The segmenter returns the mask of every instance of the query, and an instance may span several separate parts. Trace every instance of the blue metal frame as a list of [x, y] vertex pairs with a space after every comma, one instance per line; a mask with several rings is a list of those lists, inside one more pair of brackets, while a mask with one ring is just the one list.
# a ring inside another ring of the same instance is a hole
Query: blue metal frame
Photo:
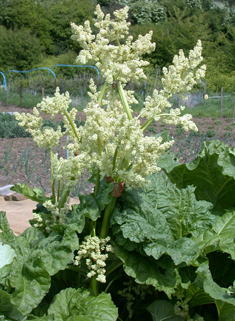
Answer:
[[92, 68], [96, 70], [98, 75], [98, 79], [100, 76], [99, 71], [97, 67], [90, 65], [71, 65], [61, 64], [57, 64], [49, 68], [58, 67], [78, 67], [82, 68], [87, 67]]
[[12, 70], [8, 70], [6, 73], [7, 76], [7, 73], [12, 72], [25, 73], [33, 71], [42, 69], [50, 71], [53, 75], [56, 80], [56, 76], [55, 74], [50, 68], [44, 67], [39, 67], [37, 68], [25, 71]]
[[5, 86], [5, 90], [7, 90], [6, 78], [3, 72], [0, 71], [0, 75], [1, 73], [3, 77], [3, 86]]

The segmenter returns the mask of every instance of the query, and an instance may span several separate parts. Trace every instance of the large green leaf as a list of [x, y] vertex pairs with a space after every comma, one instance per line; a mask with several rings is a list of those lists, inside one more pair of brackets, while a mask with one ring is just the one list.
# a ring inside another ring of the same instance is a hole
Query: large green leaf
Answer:
[[0, 289], [0, 320], [2, 315], [7, 317], [2, 320], [11, 320], [22, 321], [26, 319], [26, 318], [11, 302], [11, 295], [8, 293]]
[[72, 210], [68, 215], [66, 218], [65, 226], [66, 225], [67, 225], [72, 229], [78, 233], [80, 233], [83, 231], [85, 224], [85, 216], [80, 211], [79, 204], [74, 204], [76, 205], [72, 205]]
[[24, 263], [22, 268], [19, 272], [14, 269], [9, 279], [12, 288], [15, 288], [15, 291], [13, 292], [11, 302], [25, 315], [31, 312], [41, 301], [50, 288], [51, 283], [50, 281], [51, 279], [49, 274], [47, 271], [47, 266], [49, 258], [48, 253], [43, 250], [33, 250], [29, 256]]
[[163, 291], [170, 297], [175, 292], [175, 288], [179, 285], [181, 281], [176, 269], [169, 264], [169, 268], [163, 268], [159, 265], [157, 261], [150, 257], [144, 256], [136, 252], [130, 252], [125, 250], [121, 247], [115, 244], [114, 248], [116, 257], [119, 257], [124, 264], [124, 269], [126, 274], [134, 278], [137, 283], [141, 284], [145, 284], [154, 286], [158, 291]]
[[80, 204], [77, 205], [77, 209], [80, 213], [86, 217], [90, 218], [92, 221], [96, 221], [101, 214], [99, 207], [95, 199], [92, 194], [86, 195], [88, 194], [84, 194], [79, 196]]
[[232, 305], [228, 303], [221, 301], [216, 301], [216, 305], [219, 317], [219, 320], [217, 321], [235, 321], [235, 306]]
[[223, 216], [218, 217], [217, 221], [212, 227], [211, 231], [206, 231], [197, 238], [194, 239], [197, 244], [199, 245], [200, 251], [204, 253], [208, 253], [213, 251], [220, 250], [230, 254], [232, 259], [235, 260], [235, 244], [234, 240], [235, 230], [235, 212], [226, 212]]
[[13, 247], [17, 257], [14, 257], [8, 273], [4, 275], [8, 281], [12, 288], [11, 303], [23, 314], [28, 314], [39, 304], [49, 290], [51, 285], [51, 278], [50, 276], [66, 268], [68, 263], [71, 263], [73, 256], [73, 251], [78, 248], [78, 240], [76, 232], [68, 227], [64, 231], [61, 236], [53, 232], [46, 238], [38, 229], [32, 227], [27, 229], [18, 237], [12, 236], [8, 225], [5, 216], [1, 215], [1, 228], [3, 231], [4, 237], [6, 240], [9, 233], [10, 241], [12, 238]]
[[197, 156], [197, 158], [188, 164], [179, 164], [174, 161], [171, 155], [164, 157], [157, 162], [159, 166], [164, 169], [171, 182], [176, 183], [177, 187], [184, 188], [189, 185], [193, 185], [196, 187], [195, 194], [198, 200], [205, 200], [213, 203], [215, 211], [219, 211], [235, 206], [235, 147], [230, 148], [225, 144], [220, 141], [213, 141], [211, 142], [205, 142], [202, 151]]
[[164, 320], [171, 321], [183, 321], [186, 319], [182, 317], [175, 315], [174, 310], [174, 306], [169, 302], [165, 300], [156, 300], [158, 301], [154, 301], [147, 309], [151, 314], [153, 319], [153, 321], [166, 321]]
[[[161, 173], [151, 178], [151, 183], [142, 191], [137, 192], [135, 197], [127, 190], [120, 203], [120, 208], [115, 211], [112, 218], [112, 223], [116, 223], [118, 227], [114, 224], [113, 232], [117, 235], [116, 241], [127, 249], [131, 248], [130, 244], [134, 244], [133, 248], [137, 247], [142, 249], [148, 256], [152, 256], [157, 260], [164, 254], [169, 254], [177, 266], [183, 262], [187, 264], [196, 263], [199, 253], [199, 249], [197, 243], [191, 238], [192, 234], [196, 236], [211, 227], [216, 217], [210, 213], [211, 204], [204, 201], [196, 201], [194, 193], [194, 188], [190, 186], [185, 189], [179, 190], [176, 186], [171, 183], [166, 181]], [[126, 244], [122, 240], [127, 239]], [[122, 237], [119, 236], [121, 231]], [[134, 202], [131, 198], [134, 197]]]
[[49, 198], [45, 196], [45, 191], [39, 188], [29, 188], [27, 184], [25, 183], [22, 184], [18, 183], [9, 189], [11, 189], [11, 190], [21, 194], [30, 199], [39, 203], [43, 203], [47, 200], [49, 199]]
[[221, 287], [216, 283], [214, 281], [211, 274], [208, 263], [203, 263], [197, 270], [198, 277], [196, 281], [195, 282], [196, 287], [198, 285], [197, 284], [203, 287], [204, 291], [209, 294], [211, 298], [212, 298], [216, 301], [221, 301], [229, 304], [235, 306], [235, 298], [229, 294], [228, 295], [227, 289]]
[[53, 315], [57, 321], [95, 321], [116, 321], [118, 316], [118, 311], [111, 299], [110, 294], [102, 293], [97, 296], [94, 296], [87, 290], [68, 288], [56, 295], [55, 300], [51, 305], [48, 310], [48, 315]]
[[[72, 262], [73, 256], [73, 251], [78, 248], [78, 238], [76, 232], [68, 226], [63, 230], [62, 235], [57, 234], [53, 230], [48, 237], [45, 237], [43, 233], [36, 228], [31, 227], [24, 231], [18, 238], [18, 244], [24, 244], [24, 247], [27, 247], [32, 250], [43, 250], [45, 255], [46, 265], [47, 272], [52, 276], [60, 270], [64, 270], [67, 266], [67, 264]], [[24, 260], [28, 259], [25, 256]], [[29, 257], [31, 254], [29, 252]]]
[[6, 217], [6, 213], [2, 211], [0, 211], [0, 231], [3, 233], [0, 233], [0, 240], [3, 242], [5, 242], [10, 245], [14, 247], [14, 246], [16, 243], [16, 237], [13, 232], [10, 228], [9, 224]]
[[185, 293], [185, 297], [189, 302], [189, 307], [192, 308], [198, 306], [214, 303], [214, 299], [207, 293], [201, 288], [196, 286], [193, 284], [192, 283], [188, 289], [187, 289]]
[[16, 255], [14, 249], [12, 249], [10, 245], [2, 243], [0, 243], [0, 269], [9, 264], [12, 263], [13, 259]]

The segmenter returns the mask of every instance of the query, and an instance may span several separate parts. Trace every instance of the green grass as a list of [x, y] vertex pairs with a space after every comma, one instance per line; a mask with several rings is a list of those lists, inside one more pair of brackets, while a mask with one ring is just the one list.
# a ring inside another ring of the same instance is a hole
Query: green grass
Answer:
[[[40, 95], [25, 94], [24, 92], [22, 95], [22, 99], [20, 103], [20, 97], [19, 93], [13, 92], [9, 92], [8, 95], [8, 106], [13, 106], [11, 105], [20, 106], [21, 103], [21, 107], [29, 109], [32, 108], [38, 104], [41, 100], [42, 96]], [[0, 90], [0, 101], [5, 105], [7, 105], [7, 93], [4, 89]]]
[[[28, 109], [30, 109], [34, 107], [39, 103], [42, 101], [42, 97], [41, 93], [33, 94], [27, 93], [23, 90], [21, 102], [20, 99], [20, 94], [16, 92], [11, 92], [11, 90], [8, 94], [8, 106], [16, 106]], [[72, 101], [71, 105], [71, 109], [73, 107], [77, 109], [78, 111], [82, 111], [90, 100], [90, 98], [87, 94], [83, 93], [79, 93], [81, 94], [75, 97], [70, 97]], [[7, 92], [1, 88], [0, 93], [0, 100], [3, 104], [7, 106]], [[46, 94], [45, 94], [44, 97], [49, 96]], [[50, 96], [54, 96], [52, 95], [48, 95]]]
[[[187, 106], [183, 112], [183, 114], [187, 114], [189, 113], [193, 115], [191, 116], [198, 117], [206, 117], [219, 118], [221, 115], [221, 99], [219, 98], [213, 98], [213, 95], [211, 95], [208, 100], [201, 100], [201, 102], [196, 106], [192, 108], [188, 107]], [[234, 95], [225, 93], [223, 98], [222, 113], [222, 117], [225, 117], [229, 119], [232, 119], [233, 115], [234, 103], [235, 98]]]

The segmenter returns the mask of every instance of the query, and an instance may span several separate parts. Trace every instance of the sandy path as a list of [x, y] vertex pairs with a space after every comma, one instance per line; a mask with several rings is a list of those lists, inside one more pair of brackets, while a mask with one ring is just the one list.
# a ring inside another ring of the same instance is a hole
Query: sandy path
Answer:
[[[33, 218], [32, 214], [32, 210], [36, 208], [36, 206], [37, 202], [32, 201], [28, 199], [20, 201], [6, 201], [4, 200], [4, 196], [0, 196], [0, 211], [2, 211], [6, 212], [7, 218], [10, 225], [10, 226], [16, 235], [20, 235], [26, 228], [30, 227], [30, 225], [28, 221]], [[78, 199], [71, 199], [69, 204], [77, 204], [79, 203]]]

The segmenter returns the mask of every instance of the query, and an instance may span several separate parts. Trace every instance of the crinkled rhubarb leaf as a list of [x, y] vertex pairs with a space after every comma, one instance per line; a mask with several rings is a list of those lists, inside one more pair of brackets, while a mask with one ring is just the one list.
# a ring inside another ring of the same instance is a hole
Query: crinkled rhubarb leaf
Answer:
[[53, 315], [57, 321], [81, 321], [105, 321], [116, 321], [118, 316], [118, 311], [111, 299], [110, 294], [102, 293], [97, 296], [93, 296], [88, 290], [68, 288], [56, 295], [55, 300], [51, 305], [48, 310], [48, 315]]
[[16, 184], [10, 188], [11, 190], [21, 194], [30, 199], [39, 203], [43, 203], [47, 200], [49, 199], [49, 198], [45, 196], [45, 191], [39, 188], [31, 188], [25, 183], [22, 184], [18, 183]]
[[121, 247], [115, 244], [114, 248], [116, 256], [119, 257], [124, 264], [123, 265], [126, 274], [134, 278], [137, 283], [141, 284], [145, 284], [154, 286], [158, 291], [163, 291], [170, 297], [175, 292], [175, 288], [180, 284], [181, 280], [175, 268], [171, 266], [168, 268], [164, 269], [159, 265], [157, 261], [150, 257], [144, 256], [136, 252], [130, 252], [125, 250]]
[[[132, 201], [132, 191], [127, 190], [123, 195], [119, 208], [115, 210], [112, 219], [113, 231], [117, 236], [116, 240], [118, 244], [124, 246], [127, 250], [131, 250], [131, 244], [140, 251], [140, 249], [150, 256], [157, 260], [164, 254], [168, 254], [172, 259], [177, 266], [184, 262], [189, 265], [193, 263], [197, 265], [197, 259], [199, 255], [199, 248], [197, 244], [191, 237], [192, 235], [196, 236], [208, 229], [217, 218], [210, 213], [211, 204], [205, 201], [196, 201], [194, 193], [194, 188], [190, 186], [185, 189], [180, 190], [174, 185], [165, 179], [162, 174], [152, 176], [150, 184], [144, 190], [140, 190]], [[125, 243], [123, 239], [127, 240]]]
[[13, 232], [10, 228], [9, 224], [6, 217], [6, 213], [2, 211], [0, 211], [0, 232], [1, 230], [0, 236], [0, 240], [3, 242], [5, 242], [10, 245], [14, 248], [14, 246], [16, 243], [16, 237]]
[[26, 316], [25, 316], [18, 310], [16, 306], [14, 306], [11, 302], [11, 294], [7, 293], [7, 292], [0, 289], [0, 320], [6, 320], [13, 321], [11, 320], [18, 321], [22, 321], [26, 319]]
[[227, 145], [220, 141], [213, 141], [211, 142], [204, 142], [202, 150], [197, 156], [197, 158], [188, 164], [180, 164], [174, 161], [172, 155], [165, 156], [158, 160], [158, 165], [163, 168], [170, 180], [177, 185], [178, 188], [184, 188], [189, 185], [192, 185], [196, 187], [195, 193], [197, 200], [205, 200], [213, 203], [214, 211], [220, 213], [225, 209], [235, 206], [235, 148], [233, 147], [229, 148]]
[[99, 207], [93, 195], [89, 194], [90, 195], [85, 194], [79, 196], [80, 204], [77, 205], [77, 209], [84, 217], [88, 217], [89, 218], [93, 221], [95, 221], [100, 217], [101, 213], [99, 209]]
[[4, 213], [1, 213], [0, 218], [0, 227], [2, 231], [1, 236], [6, 244], [8, 234], [11, 245], [15, 252], [16, 256], [10, 265], [11, 269], [6, 277], [12, 288], [11, 302], [21, 313], [26, 315], [32, 311], [41, 301], [49, 290], [51, 285], [51, 276], [55, 274], [59, 271], [67, 268], [67, 264], [72, 262], [73, 256], [73, 252], [78, 246], [78, 240], [76, 232], [69, 227], [65, 228], [62, 234], [56, 234], [54, 231], [46, 238], [42, 232], [35, 228], [31, 227], [24, 231], [21, 235], [17, 237], [11, 232]]
[[167, 320], [168, 321], [184, 321], [185, 319], [184, 317], [178, 316], [174, 313], [174, 306], [169, 302], [165, 300], [156, 300], [158, 301], [154, 301], [147, 309], [150, 313], [152, 315], [153, 321], [163, 321]]
[[0, 269], [7, 265], [11, 264], [13, 260], [13, 259], [16, 255], [15, 251], [11, 247], [10, 245], [2, 243], [0, 243]]
[[235, 244], [234, 240], [235, 230], [235, 211], [225, 213], [223, 216], [218, 217], [217, 222], [213, 225], [211, 230], [205, 232], [198, 237], [194, 239], [199, 246], [201, 252], [205, 254], [214, 251], [219, 250], [230, 254], [232, 259], [235, 260]]
[[211, 298], [212, 298], [216, 301], [220, 301], [225, 302], [231, 305], [235, 306], [235, 298], [228, 293], [226, 289], [221, 287], [216, 283], [214, 281], [211, 274], [208, 263], [203, 263], [197, 270], [198, 279], [196, 280], [195, 284], [201, 284], [205, 292], [209, 294]]

